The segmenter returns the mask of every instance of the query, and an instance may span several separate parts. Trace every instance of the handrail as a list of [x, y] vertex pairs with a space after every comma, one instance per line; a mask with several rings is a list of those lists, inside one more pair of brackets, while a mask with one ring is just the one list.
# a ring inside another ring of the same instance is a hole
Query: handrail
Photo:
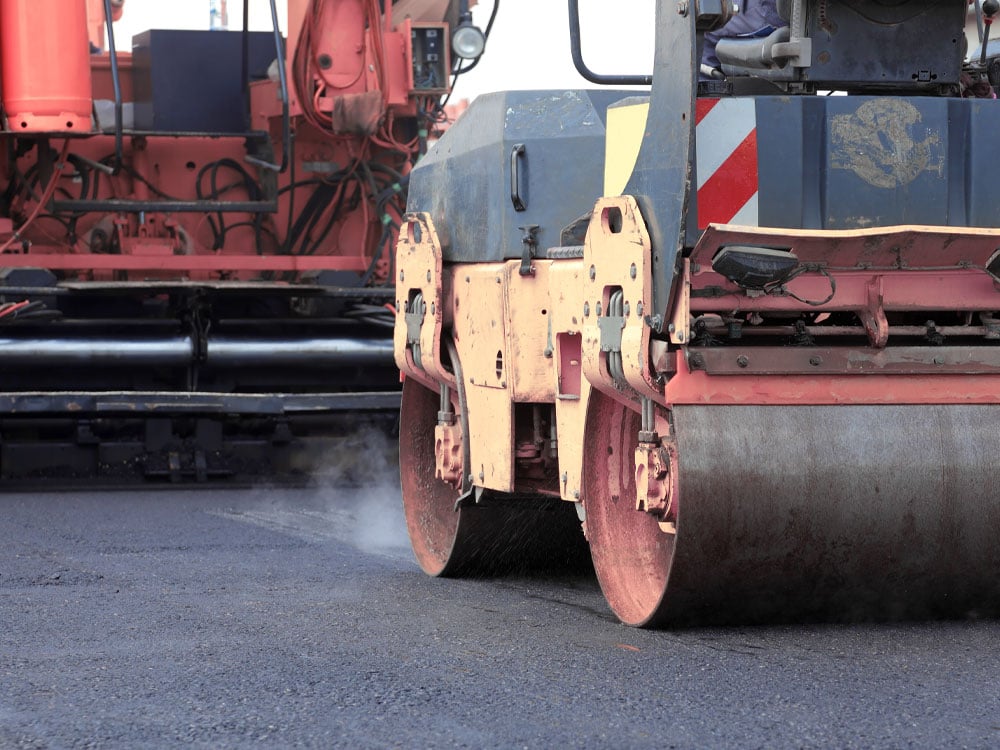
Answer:
[[123, 162], [123, 102], [113, 26], [113, 14], [111, 0], [104, 0], [105, 22], [108, 38], [108, 47], [114, 95], [115, 133], [115, 162], [114, 169], [116, 173], [121, 167]]
[[[280, 165], [249, 155], [245, 158], [247, 162], [261, 168], [282, 173], [289, 167], [291, 132], [289, 96], [283, 40], [280, 32], [276, 4], [276, 0], [270, 0], [273, 32], [275, 43], [277, 64], [282, 105], [282, 160]], [[248, 19], [247, 2], [244, 2], [244, 46], [248, 44], [246, 34]], [[248, 88], [249, 81], [245, 81]], [[250, 76], [247, 71], [246, 77]]]
[[635, 85], [648, 86], [652, 84], [653, 75], [610, 75], [596, 73], [589, 68], [583, 60], [580, 28], [579, 5], [579, 0], [569, 0], [569, 15], [571, 50], [572, 57], [576, 69], [583, 78], [593, 83], [601, 85]]

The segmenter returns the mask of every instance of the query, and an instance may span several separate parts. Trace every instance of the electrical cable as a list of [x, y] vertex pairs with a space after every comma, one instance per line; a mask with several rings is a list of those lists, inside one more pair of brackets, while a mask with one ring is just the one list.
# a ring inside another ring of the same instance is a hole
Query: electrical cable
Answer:
[[70, 140], [66, 138], [62, 151], [53, 167], [53, 173], [46, 188], [32, 212], [19, 228], [13, 232], [12, 236], [0, 246], [0, 254], [8, 250], [13, 243], [22, 239], [23, 232], [32, 224], [52, 197], [63, 170], [67, 163], [66, 158], [69, 148]]
[[[837, 287], [836, 280], [825, 268], [818, 264], [803, 264], [796, 269], [787, 277], [781, 281], [765, 286], [764, 291], [768, 294], [783, 294], [805, 304], [816, 307], [821, 306], [831, 301], [835, 296]], [[825, 299], [818, 301], [804, 299], [788, 289], [786, 285], [791, 280], [807, 272], [816, 272], [826, 277], [830, 284], [831, 292]]]

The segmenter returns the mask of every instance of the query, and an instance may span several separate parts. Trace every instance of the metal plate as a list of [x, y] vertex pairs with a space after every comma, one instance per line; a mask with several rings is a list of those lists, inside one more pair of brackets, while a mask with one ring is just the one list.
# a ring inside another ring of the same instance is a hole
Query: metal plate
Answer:
[[994, 373], [1000, 370], [1000, 346], [952, 346], [948, 347], [908, 346], [879, 349], [863, 347], [731, 347], [689, 349], [689, 368], [717, 375], [762, 375], [840, 373], [880, 375], [891, 374], [969, 374]]
[[754, 621], [822, 618], [839, 620], [984, 615], [1000, 612], [1000, 486], [995, 465], [1000, 451], [1000, 405], [940, 406], [680, 406], [673, 411], [679, 453], [680, 501], [674, 556], [659, 614], [665, 622]]

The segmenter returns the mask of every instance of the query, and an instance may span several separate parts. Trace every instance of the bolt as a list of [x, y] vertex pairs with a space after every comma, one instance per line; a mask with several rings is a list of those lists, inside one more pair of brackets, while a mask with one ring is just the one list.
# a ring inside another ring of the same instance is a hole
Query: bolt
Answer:
[[689, 4], [686, 0], [682, 0], [676, 5], [678, 15], [685, 17], [687, 16], [689, 8]]
[[676, 329], [676, 327], [674, 323], [670, 323], [668, 326], [668, 332], [670, 333], [674, 333]]
[[480, 482], [484, 481], [484, 472], [481, 468], [480, 474], [479, 472], [478, 478]]
[[639, 301], [636, 308], [637, 315], [641, 317], [643, 314], [644, 307], [643, 306], [643, 302]]
[[331, 56], [327, 54], [321, 54], [317, 59], [318, 67], [323, 70], [327, 70], [332, 67], [333, 63]]
[[603, 303], [599, 302], [596, 305], [596, 315], [601, 317], [603, 308], [602, 309], [602, 304]]
[[475, 385], [475, 381], [474, 378], [470, 377], [469, 380], [470, 385]]
[[935, 356], [933, 359], [933, 363], [938, 365], [942, 365], [946, 362], [945, 361], [944, 357], [940, 356]]
[[432, 276], [432, 274], [430, 270], [428, 270], [426, 274], [426, 278], [427, 282], [431, 282]]
[[637, 268], [635, 264], [633, 263], [630, 268], [630, 278], [634, 280], [635, 279], [637, 278]]
[[685, 335], [683, 331], [677, 334], [677, 338], [679, 343], [684, 343], [685, 339]]
[[624, 311], [625, 317], [629, 317], [631, 308], [629, 303], [626, 301], [624, 304]]
[[561, 480], [564, 485], [568, 482], [568, 474], [567, 472], [563, 472], [561, 476]]
[[580, 493], [578, 490], [574, 490], [572, 494], [573, 498], [579, 501], [580, 497]]
[[498, 276], [494, 278], [497, 284], [501, 284], [501, 278], [502, 277]]
[[405, 280], [405, 276], [404, 271], [401, 270], [400, 273], [400, 280], [401, 282]]
[[584, 314], [585, 318], [590, 316], [590, 309], [589, 302], [585, 302], [584, 307]]
[[589, 269], [589, 277], [592, 281], [596, 279], [596, 267], [592, 264]]
[[749, 363], [749, 359], [746, 355], [741, 355], [737, 357], [736, 363], [740, 368], [744, 368], [748, 367]]
[[435, 303], [433, 302], [432, 301], [430, 309], [431, 315], [435, 315]]
[[822, 358], [818, 355], [814, 355], [809, 358], [810, 365], [814, 366], [818, 366], [822, 364]]

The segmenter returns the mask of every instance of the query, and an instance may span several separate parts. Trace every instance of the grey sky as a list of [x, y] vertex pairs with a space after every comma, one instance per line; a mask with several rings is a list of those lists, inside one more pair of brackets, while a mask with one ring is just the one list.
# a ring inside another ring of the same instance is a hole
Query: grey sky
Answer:
[[[501, 6], [485, 56], [476, 69], [461, 78], [454, 95], [455, 99], [470, 98], [487, 91], [522, 88], [593, 87], [576, 74], [570, 56], [566, 0], [500, 0]], [[580, 0], [585, 60], [597, 72], [646, 73], [652, 71], [652, 20], [655, 0]], [[128, 49], [133, 35], [150, 28], [208, 29], [210, 0], [128, 0], [123, 18], [115, 27], [119, 48]], [[249, 0], [251, 27], [259, 29], [271, 28], [268, 0]], [[239, 28], [242, 16], [242, 0], [228, 0], [230, 28]], [[492, 0], [480, 0], [481, 4], [474, 9], [475, 21], [484, 28], [492, 7]], [[280, 23], [285, 31], [285, 0], [278, 0]]]

